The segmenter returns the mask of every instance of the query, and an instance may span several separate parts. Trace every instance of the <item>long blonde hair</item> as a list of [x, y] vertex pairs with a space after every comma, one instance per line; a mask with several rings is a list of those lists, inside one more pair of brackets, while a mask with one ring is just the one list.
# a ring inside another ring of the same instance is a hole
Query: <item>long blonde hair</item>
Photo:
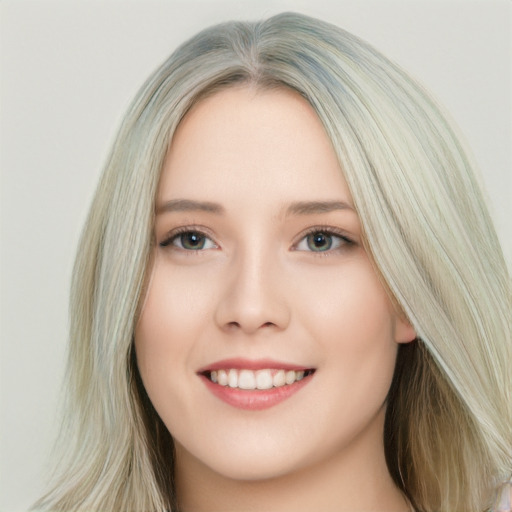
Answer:
[[389, 471], [396, 483], [419, 511], [482, 511], [490, 507], [494, 488], [512, 473], [511, 294], [510, 277], [472, 166], [453, 131], [432, 99], [407, 74], [367, 44], [339, 28], [302, 15], [285, 13], [257, 23], [232, 22], [209, 28], [182, 45], [145, 83], [126, 115], [107, 162], [79, 246], [72, 284], [69, 358], [66, 383], [67, 397], [54, 479], [50, 491], [34, 506], [41, 510], [154, 511], [175, 510], [172, 438], [150, 404], [138, 375], [133, 346], [133, 332], [144, 291], [152, 243], [154, 202], [163, 160], [177, 125], [192, 105], [205, 96], [234, 84], [247, 83], [260, 88], [287, 87], [299, 92], [314, 107], [336, 151], [364, 229], [368, 251], [389, 292], [417, 330], [418, 341], [400, 348], [388, 402], [384, 442]]

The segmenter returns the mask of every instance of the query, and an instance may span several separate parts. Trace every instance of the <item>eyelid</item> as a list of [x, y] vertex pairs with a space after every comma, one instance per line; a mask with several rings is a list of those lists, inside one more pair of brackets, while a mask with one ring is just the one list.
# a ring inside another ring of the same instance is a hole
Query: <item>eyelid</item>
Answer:
[[[329, 236], [337, 237], [342, 240], [341, 247], [333, 248], [324, 251], [304, 251], [305, 252], [315, 252], [319, 254], [333, 252], [346, 246], [357, 245], [357, 242], [343, 230], [332, 226], [317, 225], [309, 228], [302, 232], [291, 246], [291, 250], [296, 250], [303, 251], [297, 247], [308, 235], [320, 232]], [[173, 248], [184, 251], [188, 253], [199, 252], [213, 248], [193, 250], [181, 248], [173, 245], [172, 242], [183, 233], [194, 232], [206, 237], [214, 244], [216, 249], [220, 248], [219, 244], [215, 241], [215, 237], [211, 234], [210, 230], [203, 226], [193, 225], [189, 225], [176, 228], [169, 231], [158, 245], [163, 248]]]
[[[306, 252], [310, 252], [318, 254], [324, 254], [336, 251], [342, 249], [347, 246], [352, 246], [357, 244], [355, 240], [347, 234], [344, 230], [331, 226], [324, 226], [320, 225], [311, 227], [301, 233], [297, 239], [292, 245], [291, 249]], [[321, 233], [341, 239], [341, 247], [331, 248], [324, 251], [309, 251], [300, 249], [296, 249], [302, 241], [308, 236], [314, 233]]]
[[210, 233], [208, 229], [202, 226], [192, 225], [186, 226], [181, 226], [177, 228], [170, 230], [158, 244], [162, 248], [169, 248], [174, 249], [181, 250], [188, 253], [201, 252], [213, 248], [193, 250], [189, 249], [181, 248], [171, 243], [182, 234], [191, 232], [200, 234], [209, 240], [214, 244], [215, 248], [219, 248], [219, 244], [215, 240], [211, 233]]

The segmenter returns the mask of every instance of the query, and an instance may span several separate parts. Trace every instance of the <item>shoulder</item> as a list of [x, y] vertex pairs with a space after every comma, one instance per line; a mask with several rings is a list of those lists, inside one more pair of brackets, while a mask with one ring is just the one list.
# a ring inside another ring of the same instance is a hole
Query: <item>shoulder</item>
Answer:
[[512, 512], [512, 477], [510, 479], [499, 487], [495, 503], [493, 508], [491, 512]]

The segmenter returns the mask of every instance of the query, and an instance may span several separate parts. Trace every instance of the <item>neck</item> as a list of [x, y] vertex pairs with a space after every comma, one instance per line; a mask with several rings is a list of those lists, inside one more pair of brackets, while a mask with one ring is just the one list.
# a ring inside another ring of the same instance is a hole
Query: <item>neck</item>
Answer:
[[409, 512], [410, 508], [403, 496], [393, 482], [386, 466], [382, 439], [384, 416], [384, 407], [376, 421], [346, 448], [314, 465], [304, 467], [282, 476], [264, 480], [238, 480], [225, 477], [209, 468], [185, 451], [183, 447], [176, 443], [176, 489], [181, 512], [210, 512], [217, 509], [226, 512], [296, 512], [316, 510], [343, 512], [369, 511]]

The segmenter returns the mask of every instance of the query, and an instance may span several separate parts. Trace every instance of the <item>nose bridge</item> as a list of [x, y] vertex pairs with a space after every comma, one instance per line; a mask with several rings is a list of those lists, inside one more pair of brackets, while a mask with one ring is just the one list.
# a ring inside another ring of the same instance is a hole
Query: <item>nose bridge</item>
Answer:
[[219, 299], [216, 315], [218, 325], [222, 328], [236, 329], [248, 333], [253, 333], [262, 328], [274, 327], [276, 329], [284, 329], [288, 324], [290, 317], [290, 311], [283, 285], [283, 275], [278, 254], [265, 244], [253, 240], [239, 249], [231, 262], [227, 272], [228, 276], [223, 294]]

